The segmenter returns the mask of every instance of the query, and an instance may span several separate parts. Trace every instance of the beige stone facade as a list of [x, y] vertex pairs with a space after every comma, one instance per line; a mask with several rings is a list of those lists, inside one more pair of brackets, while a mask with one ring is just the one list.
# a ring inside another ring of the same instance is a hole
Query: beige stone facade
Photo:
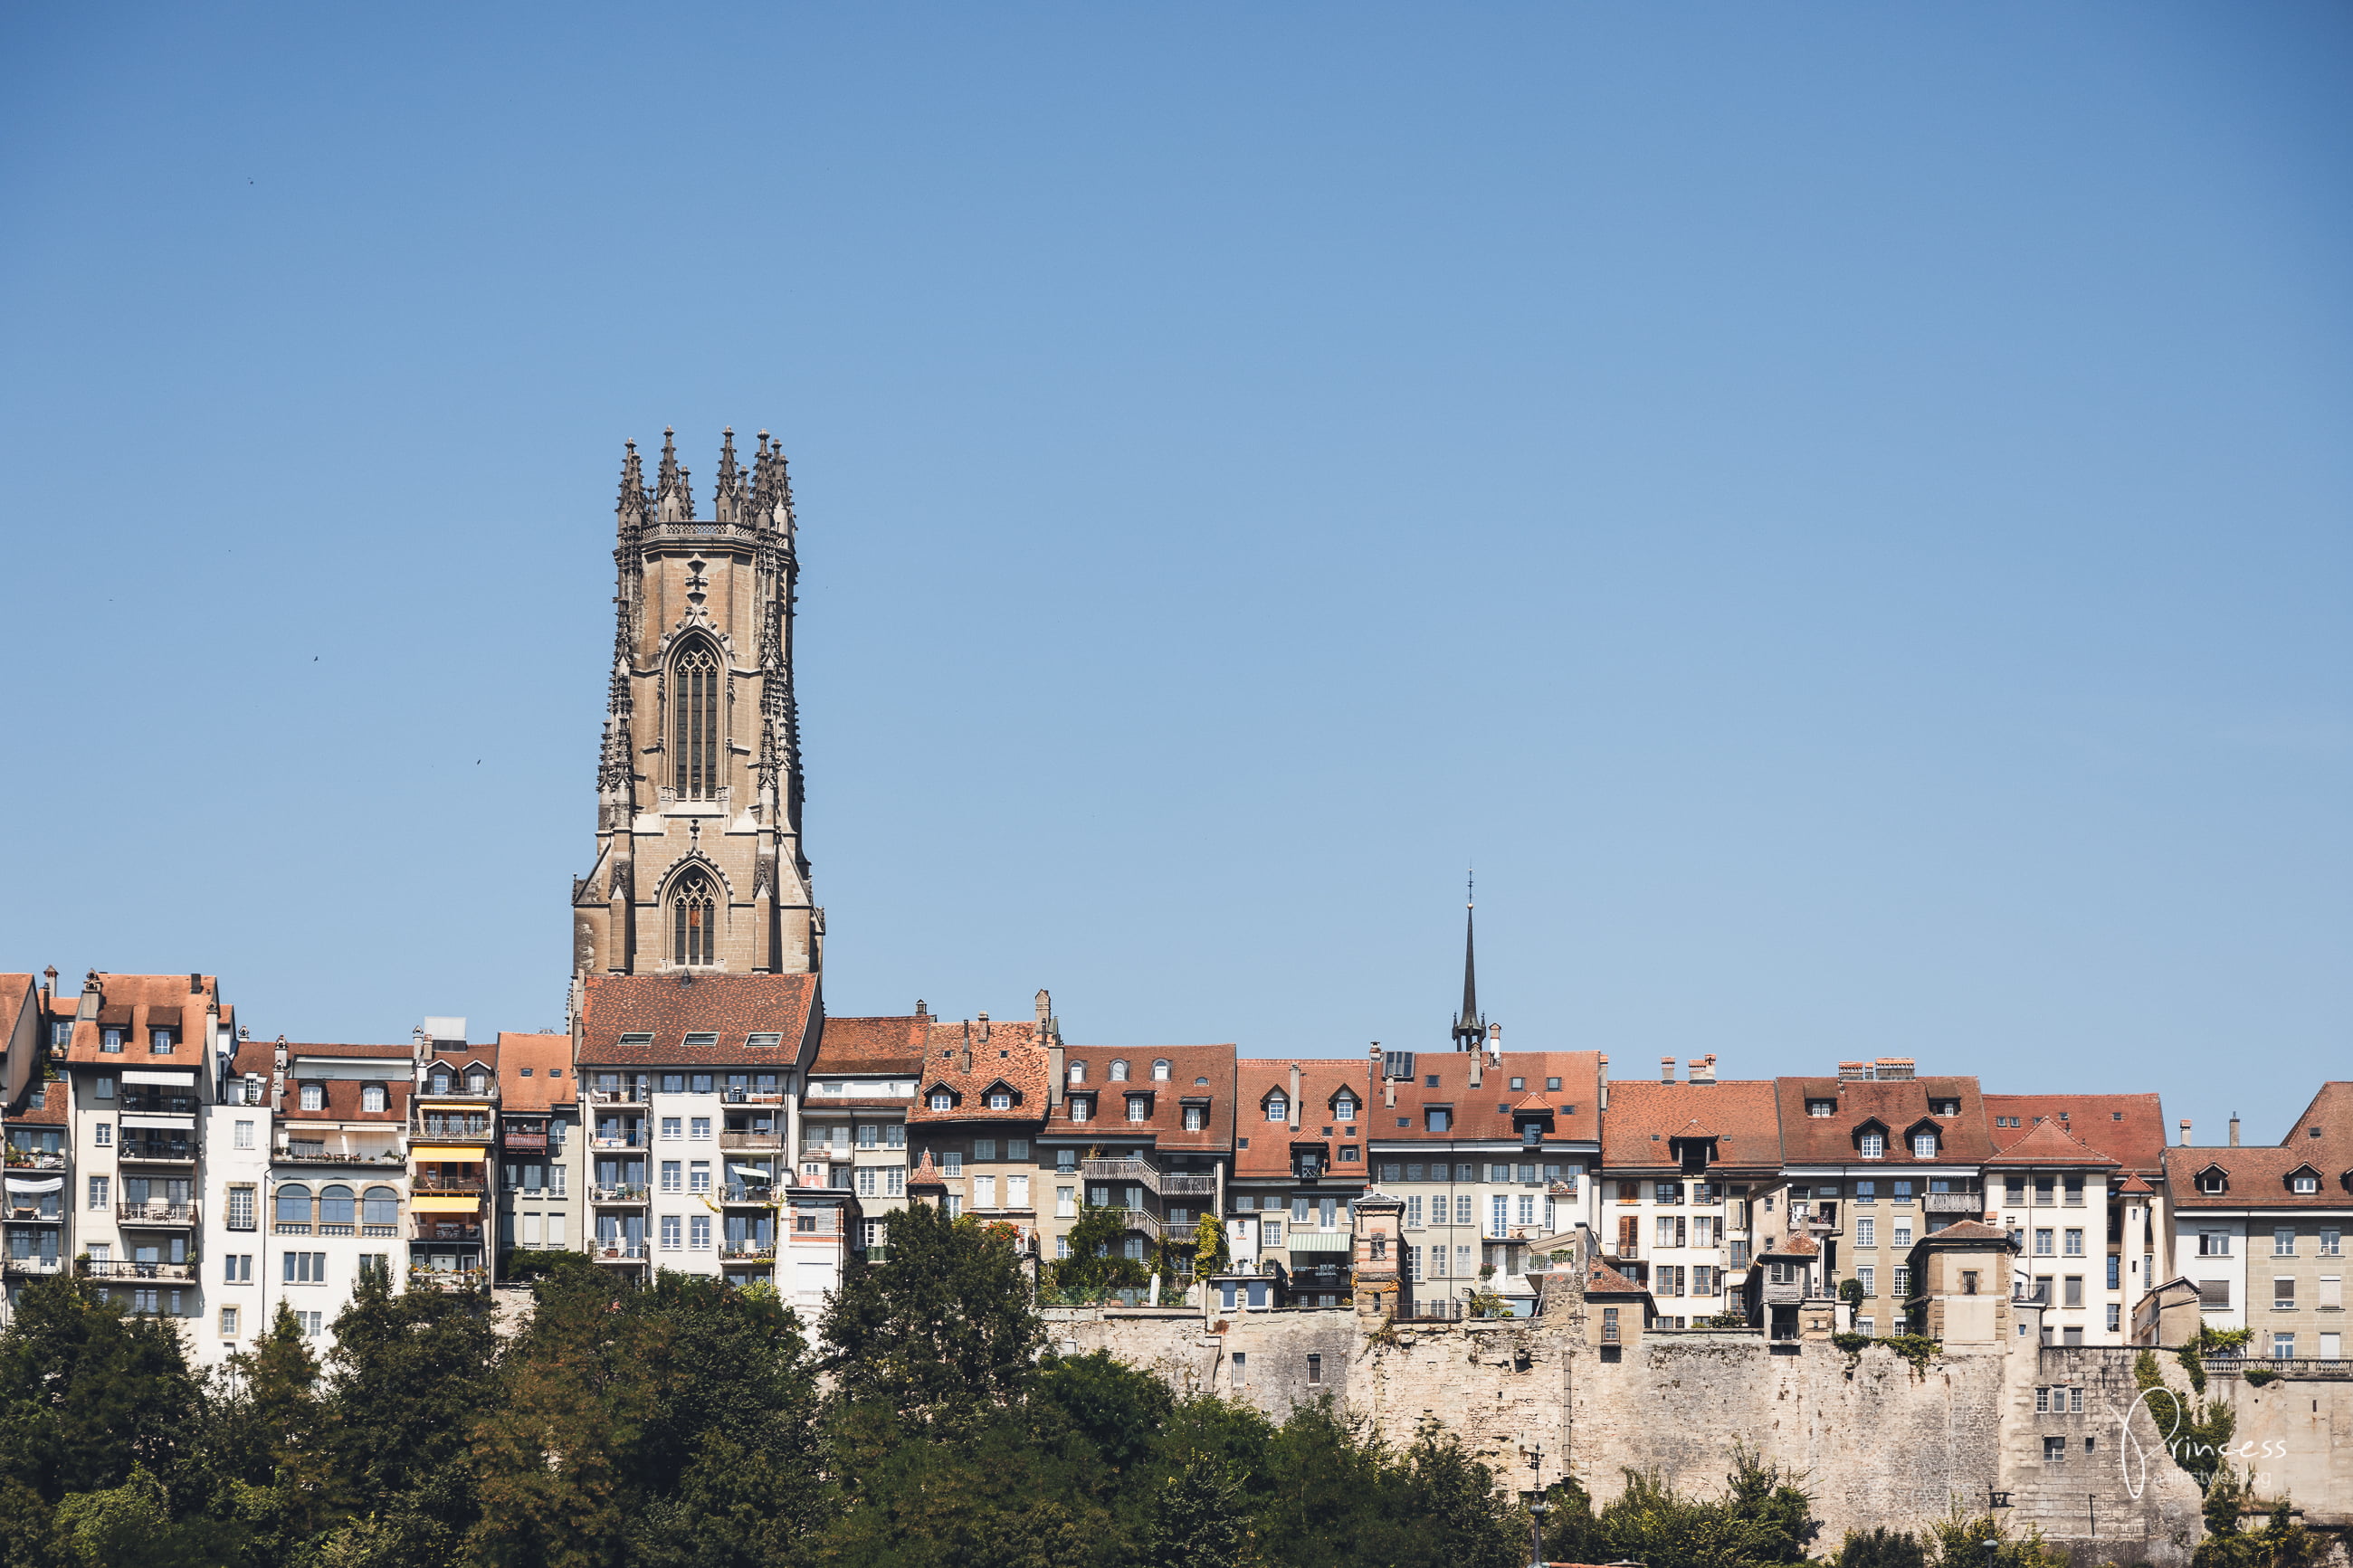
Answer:
[[617, 519], [616, 637], [598, 782], [596, 861], [573, 889], [575, 976], [710, 970], [735, 973], [816, 973], [823, 919], [814, 905], [801, 839], [802, 780], [792, 684], [793, 604], [797, 568], [789, 485], [784, 456], [762, 435], [749, 470], [738, 467], [731, 430], [722, 451], [712, 517], [698, 519], [688, 473], [679, 467], [668, 431], [654, 488], [646, 489], [633, 442], [625, 461]]

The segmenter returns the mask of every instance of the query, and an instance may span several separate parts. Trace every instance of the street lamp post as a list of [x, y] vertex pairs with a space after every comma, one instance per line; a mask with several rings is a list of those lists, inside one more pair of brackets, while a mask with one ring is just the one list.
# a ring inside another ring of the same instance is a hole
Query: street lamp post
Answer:
[[1540, 1443], [1531, 1451], [1528, 1461], [1531, 1473], [1532, 1489], [1525, 1494], [1531, 1520], [1531, 1568], [1544, 1568], [1544, 1552], [1542, 1539], [1542, 1521], [1548, 1506], [1541, 1485], [1540, 1471], [1542, 1451]]

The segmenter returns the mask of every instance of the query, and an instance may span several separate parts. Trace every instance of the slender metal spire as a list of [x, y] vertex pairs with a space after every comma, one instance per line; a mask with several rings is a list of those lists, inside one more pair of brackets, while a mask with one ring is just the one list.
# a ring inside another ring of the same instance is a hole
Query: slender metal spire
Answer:
[[1475, 879], [1466, 877], [1466, 928], [1463, 994], [1461, 1011], [1451, 1030], [1458, 1049], [1467, 1051], [1478, 1049], [1487, 1035], [1486, 1022], [1478, 1010], [1475, 994], [1475, 953], [1474, 950]]

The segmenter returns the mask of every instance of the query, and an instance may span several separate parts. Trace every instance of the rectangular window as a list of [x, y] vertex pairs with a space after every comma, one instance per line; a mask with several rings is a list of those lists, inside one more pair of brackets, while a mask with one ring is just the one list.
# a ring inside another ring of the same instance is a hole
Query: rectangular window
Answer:
[[1060, 1218], [1067, 1218], [1075, 1216], [1076, 1200], [1074, 1187], [1065, 1185], [1056, 1187], [1055, 1216]]
[[2274, 1230], [2274, 1257], [2292, 1257], [2295, 1255], [2295, 1233], [2292, 1227], [2278, 1227]]
[[1908, 1299], [1911, 1294], [1911, 1269], [1905, 1266], [1897, 1266], [1893, 1268], [1893, 1290], [1894, 1298], [1899, 1300]]
[[901, 1166], [885, 1167], [885, 1197], [902, 1197], [904, 1194], [905, 1168]]
[[1914, 1238], [1913, 1220], [1908, 1216], [1897, 1216], [1893, 1223], [1893, 1247], [1899, 1248], [1907, 1248], [1912, 1245]]
[[2068, 1308], [2081, 1308], [2084, 1303], [2084, 1279], [2080, 1276], [2069, 1276], [2064, 1279], [2063, 1305]]
[[712, 1188], [712, 1169], [710, 1161], [698, 1160], [691, 1163], [689, 1191], [696, 1193], [708, 1193]]
[[2273, 1305], [2275, 1310], [2293, 1310], [2296, 1305], [2296, 1282], [2293, 1277], [2275, 1277], [2274, 1282]]
[[2055, 1232], [2049, 1228], [2039, 1228], [2034, 1231], [2034, 1256], [2046, 1257], [2054, 1255]]
[[997, 1183], [994, 1175], [976, 1175], [972, 1178], [974, 1205], [985, 1209], [996, 1207]]
[[231, 1306], [220, 1308], [218, 1318], [218, 1332], [222, 1337], [234, 1338], [239, 1333], [239, 1308]]
[[972, 1157], [978, 1162], [994, 1162], [997, 1158], [997, 1141], [989, 1138], [981, 1138], [975, 1141]]
[[1016, 1174], [1006, 1177], [1007, 1206], [1017, 1209], [1028, 1209], [1029, 1205], [1029, 1177], [1024, 1174]]
[[871, 1197], [877, 1195], [878, 1189], [877, 1173], [878, 1167], [861, 1166], [857, 1169], [855, 1176], [856, 1189], [860, 1196]]
[[2199, 1282], [2200, 1308], [2227, 1310], [2231, 1304], [2230, 1281], [2226, 1279], [2206, 1279]]
[[1875, 1279], [1875, 1268], [1872, 1266], [1861, 1266], [1854, 1271], [1863, 1294], [1867, 1297], [1876, 1296]]
[[2200, 1236], [2199, 1255], [2206, 1257], [2231, 1256], [2230, 1233], [2222, 1231], [2200, 1231]]
[[666, 1193], [676, 1193], [681, 1191], [682, 1186], [682, 1162], [675, 1160], [665, 1160], [660, 1163], [659, 1170], [660, 1175], [659, 1189]]
[[2084, 1257], [2084, 1231], [2080, 1228], [2069, 1228], [2064, 1233], [2064, 1255], [2070, 1257]]
[[227, 1188], [227, 1228], [235, 1231], [250, 1231], [256, 1228], [256, 1208], [257, 1192], [254, 1185], [237, 1184]]
[[662, 1215], [659, 1222], [659, 1246], [664, 1250], [678, 1250], [681, 1247], [681, 1218], [677, 1215]]
[[254, 1122], [250, 1120], [239, 1120], [233, 1124], [233, 1146], [239, 1150], [251, 1150], [254, 1146]]
[[1320, 1385], [1323, 1382], [1323, 1356], [1319, 1353], [1309, 1353], [1306, 1358], [1307, 1381], [1310, 1385]]
[[667, 1141], [677, 1141], [682, 1136], [683, 1119], [674, 1116], [667, 1116], [660, 1119], [660, 1137]]
[[2108, 1332], [2114, 1333], [2120, 1331], [2121, 1316], [2121, 1305], [2114, 1302], [2107, 1304], [2105, 1310], [2105, 1328]]
[[1283, 1221], [1269, 1218], [1261, 1222], [1261, 1244], [1268, 1247], [1283, 1247]]
[[2049, 1414], [2051, 1409], [2051, 1396], [2052, 1390], [2047, 1386], [2036, 1386], [2035, 1391], [2035, 1408], [2037, 1414]]
[[690, 1121], [691, 1136], [693, 1141], [711, 1141], [712, 1119], [707, 1116], [693, 1117]]
[[944, 1174], [949, 1177], [961, 1177], [964, 1173], [964, 1155], [960, 1150], [942, 1150], [941, 1154], [941, 1168]]
[[111, 1178], [100, 1175], [91, 1175], [87, 1178], [88, 1207], [92, 1210], [105, 1210], [111, 1206]]
[[712, 1225], [710, 1215], [694, 1215], [690, 1218], [690, 1244], [693, 1250], [710, 1250], [712, 1244]]
[[2291, 1359], [2295, 1357], [2295, 1334], [2291, 1331], [2275, 1331], [2272, 1337], [2272, 1355], [2277, 1359]]
[[1855, 1218], [1855, 1245], [1859, 1247], [1876, 1247], [1875, 1226], [1875, 1216], [1863, 1215]]
[[1407, 1198], [1406, 1224], [1409, 1228], [1417, 1228], [1421, 1226], [1423, 1222], [1423, 1198], [1419, 1195], [1413, 1195]]
[[2318, 1233], [2318, 1255], [2325, 1257], [2341, 1256], [2341, 1229], [2325, 1228]]
[[2316, 1306], [2326, 1310], [2341, 1310], [2343, 1307], [2342, 1276], [2325, 1275], [2318, 1278]]

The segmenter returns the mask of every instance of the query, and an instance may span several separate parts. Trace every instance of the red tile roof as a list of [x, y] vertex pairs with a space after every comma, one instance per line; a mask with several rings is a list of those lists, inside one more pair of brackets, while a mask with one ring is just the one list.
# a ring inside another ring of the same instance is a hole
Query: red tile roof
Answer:
[[[334, 1057], [379, 1059], [397, 1059], [406, 1064], [414, 1060], [413, 1044], [320, 1043], [285, 1042], [284, 1047], [290, 1058], [301, 1057]], [[246, 1045], [261, 1046], [266, 1050], [275, 1048], [279, 1042], [248, 1041], [239, 1042], [240, 1058]]]
[[913, 1075], [921, 1066], [934, 1019], [920, 1015], [901, 1016], [859, 1017], [823, 1017], [818, 1054], [807, 1069], [810, 1074], [870, 1077]]
[[501, 1104], [502, 1111], [525, 1114], [543, 1113], [557, 1108], [568, 1108], [577, 1103], [576, 1081], [571, 1071], [572, 1042], [569, 1034], [514, 1033], [501, 1031], [498, 1037]]
[[2010, 1245], [2011, 1241], [2009, 1233], [1999, 1226], [1987, 1224], [1979, 1220], [1961, 1220], [1925, 1234], [1920, 1239], [1925, 1242], [1988, 1241]]
[[[670, 974], [591, 977], [586, 982], [580, 1013], [578, 1062], [584, 1066], [638, 1066], [793, 1067], [800, 1064], [816, 1034], [818, 985], [816, 975], [705, 973], [691, 977]], [[780, 1034], [779, 1047], [746, 1047], [744, 1038], [753, 1032]], [[716, 1033], [717, 1044], [690, 1047], [683, 1039], [688, 1033]], [[622, 1036], [639, 1032], [650, 1036], [649, 1042], [623, 1044]]]
[[[1887, 1132], [1885, 1155], [1873, 1163], [1894, 1166], [1933, 1164], [1980, 1164], [1994, 1152], [1981, 1096], [1975, 1077], [1921, 1077], [1909, 1079], [1849, 1079], [1787, 1077], [1776, 1079], [1784, 1162], [1796, 1167], [1857, 1163], [1857, 1136], [1866, 1123], [1876, 1121]], [[1937, 1123], [1939, 1151], [1933, 1160], [1920, 1161], [1913, 1156], [1907, 1132], [1924, 1120]], [[1833, 1100], [1834, 1113], [1823, 1119], [1807, 1115], [1807, 1100]], [[1931, 1116], [1930, 1100], [1957, 1100], [1957, 1115]]]
[[[1396, 1108], [1384, 1104], [1388, 1082], [1375, 1081], [1369, 1136], [1382, 1142], [1439, 1138], [1453, 1141], [1518, 1141], [1513, 1106], [1529, 1097], [1553, 1104], [1556, 1113], [1545, 1144], [1598, 1143], [1602, 1136], [1599, 1100], [1599, 1053], [1591, 1051], [1504, 1051], [1501, 1067], [1482, 1063], [1479, 1087], [1470, 1085], [1473, 1052], [1418, 1052], [1413, 1078], [1396, 1080]], [[1449, 1132], [1428, 1133], [1426, 1110], [1441, 1106], [1451, 1108]], [[1562, 1082], [1557, 1092], [1542, 1087], [1554, 1077]], [[1515, 1076], [1527, 1086], [1515, 1090], [1509, 1086]]]
[[[121, 1066], [190, 1060], [201, 1058], [205, 1043], [203, 1028], [209, 1005], [218, 995], [216, 977], [198, 975], [201, 990], [192, 992], [187, 973], [161, 975], [100, 974], [100, 1022], [80, 1021], [72, 1031], [68, 1058], [70, 1063]], [[153, 1058], [148, 1047], [148, 1031], [167, 1026], [182, 1030], [178, 1051], [173, 1058]], [[100, 1023], [125, 1026], [132, 1032], [121, 1053], [101, 1053]], [[78, 994], [55, 998], [58, 1017], [72, 1017], [80, 999]], [[224, 1026], [230, 1020], [227, 1008], [222, 1009]]]
[[1634, 1281], [1605, 1264], [1598, 1262], [1591, 1265], [1586, 1288], [1586, 1296], [1641, 1296], [1649, 1294], [1647, 1287]]
[[[1250, 1147], [1235, 1149], [1232, 1175], [1235, 1181], [1286, 1181], [1291, 1178], [1293, 1143], [1311, 1144], [1324, 1151], [1325, 1173], [1334, 1184], [1369, 1179], [1362, 1144], [1381, 1109], [1377, 1100], [1366, 1107], [1367, 1060], [1323, 1058], [1276, 1058], [1236, 1061], [1234, 1079], [1235, 1134]], [[1337, 1121], [1334, 1102], [1344, 1091], [1354, 1101], [1358, 1121]], [[1267, 1121], [1269, 1098], [1279, 1090], [1285, 1097], [1286, 1120]], [[1360, 1154], [1356, 1163], [1337, 1163], [1342, 1143], [1356, 1143]], [[1289, 1106], [1291, 1068], [1300, 1068], [1298, 1105]]]
[[[2109, 1094], [1988, 1094], [1982, 1096], [1990, 1140], [1999, 1150], [2022, 1140], [2039, 1118], [2055, 1121], [2089, 1147], [2114, 1157], [2126, 1169], [2152, 1176], [2160, 1171], [2166, 1135], [2159, 1097], [2153, 1093]], [[2018, 1126], [2006, 1127], [1994, 1124], [2003, 1118], [2016, 1119]]]
[[2037, 1121], [2006, 1148], [1985, 1162], [1989, 1168], [2084, 1166], [2115, 1168], [2121, 1163], [2116, 1158], [2093, 1149], [2075, 1137], [2055, 1120]]
[[[310, 1080], [324, 1089], [324, 1108], [311, 1110], [301, 1110], [299, 1086], [306, 1080], [290, 1079], [283, 1107], [274, 1112], [278, 1118], [290, 1124], [322, 1121], [405, 1124], [415, 1085], [406, 1080], [364, 1080], [343, 1079]], [[380, 1084], [386, 1091], [385, 1110], [373, 1112], [363, 1110], [363, 1089], [370, 1082]]]
[[69, 1121], [69, 1087], [62, 1081], [46, 1082], [36, 1081], [28, 1089], [24, 1109], [6, 1116], [7, 1125], [62, 1125]]
[[[1044, 1129], [1045, 1136], [1122, 1141], [1147, 1136], [1158, 1150], [1180, 1152], [1222, 1152], [1232, 1147], [1235, 1131], [1234, 1084], [1237, 1067], [1234, 1045], [1128, 1047], [1082, 1046], [1065, 1047], [1065, 1098], [1061, 1111]], [[1073, 1089], [1095, 1096], [1095, 1119], [1083, 1124], [1070, 1121], [1068, 1096]], [[1207, 1099], [1205, 1127], [1193, 1132], [1183, 1130], [1183, 1102]], [[1137, 1091], [1150, 1097], [1148, 1120], [1140, 1123], [1126, 1121], [1125, 1095]], [[1123, 1083], [1108, 1079], [1114, 1061], [1126, 1061], [1131, 1077]], [[1072, 1065], [1084, 1065], [1084, 1083], [1070, 1086], [1066, 1075]], [[1154, 1064], [1163, 1059], [1171, 1064], [1168, 1079], [1153, 1079]]]
[[[2343, 1156], [2327, 1153], [2325, 1139], [2298, 1143], [2237, 1147], [2168, 1147], [2165, 1152], [2165, 1170], [2173, 1206], [2179, 1210], [2262, 1208], [2353, 1210], [2353, 1170], [2339, 1162]], [[2227, 1175], [2224, 1192], [2212, 1194], [2200, 1190], [2198, 1176], [2211, 1167], [2220, 1167]], [[2317, 1178], [2316, 1192], [2299, 1194], [2292, 1190], [2291, 1177], [2306, 1167]]]
[[1602, 1116], [1603, 1172], [1663, 1172], [1679, 1168], [1672, 1143], [1676, 1138], [1712, 1136], [1716, 1139], [1716, 1159], [1710, 1171], [1764, 1173], [1779, 1168], [1781, 1143], [1775, 1079], [1722, 1079], [1713, 1082], [1669, 1082], [1631, 1079], [1610, 1083], [1609, 1110]]
[[[983, 1121], [1039, 1124], [1048, 1112], [1048, 1060], [1035, 1022], [961, 1021], [943, 1024], [934, 1019], [924, 1032], [924, 1042], [915, 1068], [916, 1095], [907, 1113], [911, 1125]], [[942, 1112], [929, 1108], [934, 1089], [944, 1089], [953, 1097], [951, 1109]], [[986, 1097], [1000, 1088], [1013, 1097], [1008, 1109], [990, 1110]]]

